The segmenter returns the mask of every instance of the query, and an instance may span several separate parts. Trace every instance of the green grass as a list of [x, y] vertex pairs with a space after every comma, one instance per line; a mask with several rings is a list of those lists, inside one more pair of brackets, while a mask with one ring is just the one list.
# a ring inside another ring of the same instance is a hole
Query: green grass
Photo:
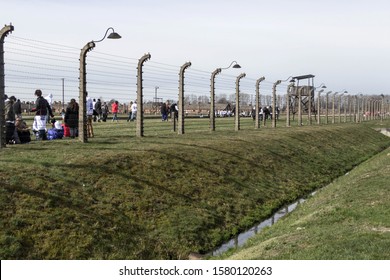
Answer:
[[339, 178], [302, 204], [294, 211], [270, 228], [266, 229], [249, 241], [242, 249], [230, 252], [223, 258], [236, 259], [331, 259], [335, 260], [344, 259], [390, 259], [390, 253], [388, 249], [390, 245], [390, 195], [389, 191], [390, 173], [390, 148], [365, 162], [346, 175]]
[[186, 134], [178, 135], [172, 131], [172, 124], [150, 119], [145, 121], [145, 138], [135, 138], [135, 123], [119, 122], [95, 123], [95, 137], [85, 144], [69, 139], [41, 142], [33, 142], [27, 145], [14, 145], [0, 151], [0, 206], [1, 210], [0, 231], [0, 258], [7, 259], [185, 259], [190, 252], [208, 252], [232, 236], [265, 218], [281, 206], [328, 183], [389, 146], [390, 139], [371, 129], [378, 124], [372, 122], [361, 125], [351, 124], [270, 129], [269, 127], [254, 131], [252, 119], [242, 119], [241, 131], [235, 133], [233, 119], [217, 119], [217, 132], [211, 133], [208, 129], [208, 119], [186, 119]]

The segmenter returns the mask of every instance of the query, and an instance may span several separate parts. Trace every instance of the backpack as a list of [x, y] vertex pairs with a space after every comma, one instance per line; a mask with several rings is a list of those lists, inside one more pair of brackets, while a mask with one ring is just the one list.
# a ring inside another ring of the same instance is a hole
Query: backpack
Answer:
[[50, 129], [49, 129], [47, 133], [47, 139], [50, 140], [58, 139], [62, 139], [64, 132], [63, 134], [63, 130], [59, 130], [54, 128]]

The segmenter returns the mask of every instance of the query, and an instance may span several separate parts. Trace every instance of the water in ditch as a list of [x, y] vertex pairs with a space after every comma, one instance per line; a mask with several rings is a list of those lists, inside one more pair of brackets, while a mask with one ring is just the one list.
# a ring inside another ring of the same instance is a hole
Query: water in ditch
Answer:
[[[237, 248], [241, 246], [251, 237], [255, 235], [259, 232], [264, 228], [272, 225], [277, 222], [280, 218], [293, 211], [299, 204], [304, 202], [306, 200], [302, 198], [287, 206], [283, 207], [276, 212], [269, 218], [256, 225], [245, 232], [243, 232], [221, 246], [217, 249], [210, 253], [211, 256], [218, 256], [232, 248]], [[316, 192], [312, 192], [309, 196], [313, 196]]]

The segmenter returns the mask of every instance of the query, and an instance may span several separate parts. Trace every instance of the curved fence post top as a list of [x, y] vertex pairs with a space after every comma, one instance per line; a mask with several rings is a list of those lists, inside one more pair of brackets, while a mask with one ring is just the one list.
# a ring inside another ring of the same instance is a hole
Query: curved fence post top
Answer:
[[214, 76], [220, 73], [221, 73], [222, 68], [221, 70], [221, 68], [218, 68], [212, 72], [212, 76]]
[[146, 61], [150, 59], [151, 58], [151, 54], [150, 53], [146, 53], [148, 54], [145, 54], [141, 57], [139, 61], [139, 65], [144, 63]]
[[240, 79], [245, 77], [247, 75], [245, 73], [241, 73], [237, 78], [237, 81], [241, 80]]
[[81, 50], [80, 55], [81, 56], [85, 57], [86, 56], [86, 52], [87, 53], [90, 51], [96, 46], [94, 41], [90, 41], [92, 42], [88, 42]]
[[5, 25], [0, 31], [0, 37], [2, 41], [7, 35], [13, 31], [14, 31], [14, 27], [11, 23], [10, 25]]
[[258, 85], [263, 81], [265, 80], [265, 77], [264, 76], [260, 77], [260, 78], [256, 80], [256, 85]]
[[184, 70], [191, 66], [192, 65], [191, 62], [188, 62], [184, 63], [181, 67], [180, 71], [181, 73], [185, 71]]

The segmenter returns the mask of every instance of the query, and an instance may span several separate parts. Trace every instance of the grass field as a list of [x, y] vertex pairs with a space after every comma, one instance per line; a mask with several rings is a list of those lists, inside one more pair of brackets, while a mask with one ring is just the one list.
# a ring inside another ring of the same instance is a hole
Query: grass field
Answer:
[[178, 135], [172, 131], [172, 124], [153, 119], [145, 120], [145, 138], [135, 138], [135, 123], [121, 122], [94, 123], [95, 137], [85, 144], [69, 139], [10, 146], [0, 151], [0, 205], [1, 209], [0, 232], [0, 258], [8, 259], [186, 259], [190, 252], [208, 252], [232, 236], [265, 218], [281, 206], [309, 193], [314, 189], [328, 184], [335, 179], [389, 146], [390, 139], [371, 129], [375, 126], [389, 127], [389, 123], [344, 124], [324, 126], [311, 126], [284, 128], [284, 123], [276, 129], [265, 127], [254, 131], [252, 119], [242, 119], [240, 132], [234, 132], [234, 119], [217, 119], [217, 131], [212, 133], [208, 129], [208, 119], [186, 119], [186, 134]]

